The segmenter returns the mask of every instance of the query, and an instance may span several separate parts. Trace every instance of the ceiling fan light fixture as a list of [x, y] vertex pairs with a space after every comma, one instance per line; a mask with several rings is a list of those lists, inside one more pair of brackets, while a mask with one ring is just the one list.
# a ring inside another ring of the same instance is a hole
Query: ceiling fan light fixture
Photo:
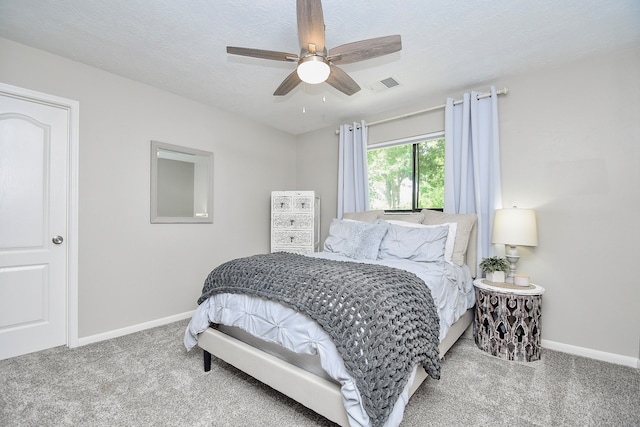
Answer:
[[310, 84], [318, 84], [326, 81], [330, 73], [330, 67], [324, 57], [317, 55], [311, 55], [301, 59], [297, 68], [297, 74], [303, 82]]
[[280, 61], [296, 62], [296, 69], [290, 72], [273, 93], [274, 96], [283, 96], [288, 94], [301, 83], [317, 84], [325, 82], [345, 95], [350, 96], [362, 90], [356, 81], [340, 68], [342, 65], [366, 60], [397, 52], [402, 50], [401, 35], [394, 35], [372, 38], [344, 44], [328, 50], [325, 41], [325, 27], [322, 6], [322, 0], [296, 0], [296, 11], [298, 39], [300, 48], [300, 55], [278, 51], [227, 46], [227, 53], [237, 55]]

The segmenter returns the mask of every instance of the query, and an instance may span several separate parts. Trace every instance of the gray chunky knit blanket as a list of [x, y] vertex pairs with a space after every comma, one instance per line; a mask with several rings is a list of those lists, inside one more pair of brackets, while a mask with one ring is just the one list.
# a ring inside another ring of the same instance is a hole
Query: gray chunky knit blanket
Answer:
[[354, 379], [363, 400], [363, 405], [374, 426], [383, 425], [406, 384], [415, 364], [422, 364], [429, 375], [438, 380], [440, 375], [439, 352], [439, 319], [429, 289], [424, 282], [412, 273], [386, 266], [329, 260], [288, 253], [281, 252], [236, 259], [223, 264], [213, 270], [206, 279], [198, 305], [214, 294], [225, 293], [248, 294], [279, 302], [305, 314], [319, 324], [334, 342], [347, 370]]

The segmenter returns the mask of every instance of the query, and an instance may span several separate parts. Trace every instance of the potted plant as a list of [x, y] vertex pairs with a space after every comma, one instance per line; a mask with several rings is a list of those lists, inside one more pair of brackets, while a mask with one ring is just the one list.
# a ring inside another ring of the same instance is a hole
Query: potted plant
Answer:
[[498, 283], [503, 283], [505, 280], [505, 272], [507, 272], [509, 268], [509, 264], [506, 258], [498, 257], [494, 256], [489, 258], [483, 258], [479, 266], [482, 270], [486, 272], [486, 277], [488, 281]]

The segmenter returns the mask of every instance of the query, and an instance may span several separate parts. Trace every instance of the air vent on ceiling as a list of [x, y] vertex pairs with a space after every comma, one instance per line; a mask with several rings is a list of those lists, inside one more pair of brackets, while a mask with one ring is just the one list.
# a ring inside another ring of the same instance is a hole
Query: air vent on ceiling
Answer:
[[375, 93], [378, 93], [400, 85], [400, 83], [393, 77], [389, 77], [382, 80], [371, 83], [366, 85], [369, 89]]

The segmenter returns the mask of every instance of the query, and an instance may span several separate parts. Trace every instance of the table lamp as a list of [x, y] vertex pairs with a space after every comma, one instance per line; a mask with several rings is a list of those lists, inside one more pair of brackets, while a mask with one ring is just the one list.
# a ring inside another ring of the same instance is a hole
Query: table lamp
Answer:
[[492, 243], [497, 244], [504, 244], [508, 246], [505, 252], [505, 257], [510, 264], [509, 271], [506, 280], [507, 283], [513, 283], [516, 269], [516, 265], [520, 257], [517, 250], [516, 246], [537, 246], [537, 228], [535, 211], [531, 209], [521, 209], [514, 206], [513, 208], [499, 209], [495, 210], [495, 215], [493, 229]]

